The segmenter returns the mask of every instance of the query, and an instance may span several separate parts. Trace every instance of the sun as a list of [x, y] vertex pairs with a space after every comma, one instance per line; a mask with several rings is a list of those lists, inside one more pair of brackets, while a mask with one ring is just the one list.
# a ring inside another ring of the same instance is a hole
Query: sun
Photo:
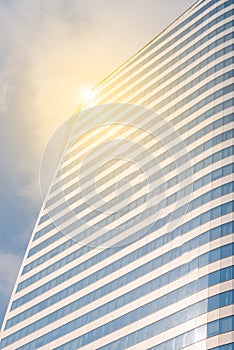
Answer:
[[83, 89], [81, 94], [82, 96], [82, 100], [87, 103], [88, 102], [92, 101], [95, 97], [95, 93], [94, 90], [90, 89], [92, 88], [86, 87], [84, 88]]

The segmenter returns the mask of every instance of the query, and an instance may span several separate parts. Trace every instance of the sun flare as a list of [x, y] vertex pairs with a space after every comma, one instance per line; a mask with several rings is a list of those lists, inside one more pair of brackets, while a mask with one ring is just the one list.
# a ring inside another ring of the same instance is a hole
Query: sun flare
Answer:
[[82, 100], [87, 103], [88, 102], [92, 101], [95, 97], [95, 93], [94, 90], [90, 89], [92, 88], [86, 87], [84, 88], [83, 89], [81, 93], [82, 99]]

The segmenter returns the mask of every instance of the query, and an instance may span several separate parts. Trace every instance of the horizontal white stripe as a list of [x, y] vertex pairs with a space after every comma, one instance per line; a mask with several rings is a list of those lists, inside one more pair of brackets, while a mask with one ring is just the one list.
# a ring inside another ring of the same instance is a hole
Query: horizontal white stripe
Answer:
[[[169, 306], [160, 310], [155, 314], [151, 314], [151, 322], [154, 322], [169, 316], [173, 313], [180, 311], [184, 308], [194, 304], [194, 296], [196, 299], [196, 303], [207, 298], [222, 292], [227, 291], [232, 289], [232, 281], [227, 281], [221, 285], [213, 286], [209, 288], [203, 290], [196, 293], [196, 296], [192, 295]], [[86, 333], [92, 330], [134, 310], [141, 306], [153, 301], [159, 297], [157, 290], [139, 299], [120, 308], [102, 317], [79, 328], [78, 334], [81, 335]], [[90, 305], [87, 307], [83, 308], [70, 314], [62, 319], [58, 320], [52, 324], [51, 323], [47, 326], [39, 330], [35, 333], [29, 335], [23, 339], [19, 340], [20, 343], [26, 343], [29, 337], [31, 341], [32, 337], [37, 338], [46, 333], [61, 326], [62, 324], [66, 324], [72, 320], [80, 316], [86, 312], [90, 312]], [[196, 270], [191, 276], [191, 278], [196, 279]], [[95, 307], [91, 305], [93, 310]], [[165, 294], [165, 287], [164, 292], [162, 295]]]
[[[216, 180], [217, 181], [212, 182], [212, 184], [208, 184], [193, 192], [192, 200], [193, 199], [198, 198], [200, 196], [208, 191], [209, 191], [227, 183], [231, 182], [233, 177], [231, 173], [230, 175], [221, 178]], [[31, 276], [44, 269], [48, 264], [46, 261], [45, 264], [42, 264], [28, 272], [27, 274], [22, 275], [21, 279], [20, 277], [20, 282], [21, 282], [25, 280]], [[59, 255], [54, 258], [56, 259], [53, 259], [53, 262], [58, 261], [62, 256], [64, 257], [68, 255], [68, 252], [76, 250], [78, 248], [76, 244], [75, 248], [73, 245], [70, 250], [66, 250]], [[186, 198], [186, 196], [184, 200], [183, 198], [181, 204], [185, 203]], [[82, 259], [83, 262], [85, 256], [83, 254]], [[95, 252], [91, 254], [96, 254], [96, 252]], [[147, 218], [147, 222], [148, 224], [148, 220]], [[77, 265], [77, 260], [76, 263]]]
[[[136, 61], [133, 63], [129, 65], [130, 62], [138, 56], [138, 53], [131, 58], [125, 63], [129, 66], [124, 70], [119, 73], [116, 71], [113, 76], [109, 76], [107, 80], [97, 86], [96, 90], [98, 94], [103, 94], [107, 95], [111, 85], [125, 74], [135, 67], [140, 63], [144, 65], [144, 60], [163, 46], [169, 41], [176, 37], [178, 35], [182, 33], [185, 29], [189, 27], [198, 20], [217, 7], [217, 4], [213, 4], [213, 5], [196, 17], [191, 21], [164, 40], [154, 48], [148, 52]], [[195, 30], [191, 31], [186, 35], [184, 35], [181, 39], [177, 41], [167, 49], [162, 51], [164, 53], [170, 51], [171, 48], [192, 35], [193, 32], [201, 28], [212, 18], [212, 19], [220, 15], [222, 13], [220, 12], [214, 15], [207, 20], [203, 22], [200, 26], [197, 26]], [[177, 26], [178, 22], [177, 20], [165, 30], [156, 37], [155, 40], [156, 41], [163, 35], [165, 34], [173, 28]], [[180, 18], [181, 23], [186, 18], [190, 16], [192, 12], [188, 12], [183, 18]], [[121, 79], [119, 83], [114, 83], [117, 88], [122, 84], [123, 79]], [[139, 54], [142, 54], [143, 50], [148, 48], [146, 47], [154, 43], [153, 41], [139, 52]], [[127, 74], [129, 78], [137, 73], [133, 72], [135, 73]], [[219, 1], [220, 6], [224, 1]], [[160, 57], [160, 55], [157, 56]]]
[[[194, 57], [195, 54], [199, 52], [208, 45], [214, 41], [214, 39], [218, 39], [223, 37], [224, 36], [229, 33], [231, 33], [231, 28], [230, 28], [218, 34], [214, 37], [216, 38], [211, 39], [204, 43], [198, 48], [189, 54], [188, 54], [184, 60]], [[171, 62], [173, 58], [178, 56], [179, 53], [184, 52], [184, 48], [185, 47], [181, 48], [179, 52], [177, 51], [175, 54], [170, 56], [167, 60], [164, 60], [161, 64], [157, 65], [157, 69], [161, 66], [162, 68], [165, 64], [166, 63]], [[79, 118], [79, 130], [82, 130], [84, 126], [88, 124], [92, 119], [94, 116], [92, 112], [93, 111], [91, 111], [85, 120], [86, 121], [82, 124]], [[117, 100], [115, 96], [111, 99], [111, 98], [108, 99], [108, 103], [119, 102], [125, 102], [125, 103], [129, 101], [129, 98], [126, 98], [122, 97], [118, 99]], [[196, 39], [196, 41], [201, 40], [203, 36], [204, 38], [209, 33], [213, 31], [215, 27], [212, 27], [212, 28], [206, 31], [203, 35]], [[165, 69], [164, 75], [171, 71], [173, 71], [171, 70], [179, 64], [177, 62], [176, 64], [172, 66], [172, 64], [166, 71]], [[218, 23], [219, 27], [223, 24], [227, 23], [230, 21], [231, 17], [230, 17]], [[152, 60], [152, 61], [141, 67], [141, 71], [147, 67], [155, 61], [155, 56]], [[121, 80], [121, 85], [125, 84], [123, 83], [129, 82], [130, 77], [126, 77], [126, 81]], [[191, 43], [186, 46], [186, 47], [186, 48], [190, 47]], [[145, 73], [142, 72], [142, 76], [145, 76]], [[225, 47], [227, 43], [224, 43], [223, 47]], [[219, 48], [220, 50], [222, 46], [220, 44]], [[136, 104], [140, 104], [139, 100]], [[180, 63], [183, 62], [183, 60], [182, 59]], [[115, 87], [114, 89], [113, 93], [115, 91]], [[76, 126], [73, 128], [76, 129]], [[229, 11], [231, 8], [230, 6]], [[135, 73], [134, 76], [136, 75]]]
[[[179, 279], [140, 298], [106, 315], [105, 316], [94, 321], [85, 327], [78, 333], [84, 333], [102, 324], [104, 324], [139, 307], [164, 295], [176, 289], [205, 275], [206, 269], [202, 268], [193, 271]], [[126, 292], [126, 287], [122, 287], [115, 292], [113, 292], [81, 308], [58, 320], [52, 324], [51, 322], [46, 328], [55, 329], [63, 324], [65, 324], [74, 319], [97, 308], [98, 307], [115, 299]], [[196, 302], [208, 297], [231, 289], [232, 287], [232, 281], [228, 281], [221, 284], [210, 287], [209, 290], [205, 289], [196, 294]], [[163, 309], [156, 314], [158, 319], [169, 316], [173, 312], [183, 309], [184, 305], [188, 306], [194, 302], [194, 295], [193, 295]], [[27, 319], [4, 332], [4, 337], [9, 335], [24, 327], [49, 314], [48, 309]], [[64, 302], [54, 305], [50, 311], [55, 311], [65, 306]], [[215, 271], [217, 268], [218, 263], [216, 262], [209, 266], [210, 272]], [[79, 298], [79, 293], [68, 299], [71, 302]], [[229, 259], [229, 265], [231, 262], [229, 257], [224, 261], [227, 265]], [[131, 284], [133, 288], [137, 288], [134, 281]], [[137, 281], [137, 282], [142, 284], [143, 281]], [[68, 300], [66, 300], [66, 305], [68, 304]], [[151, 279], [153, 279], [152, 275]], [[127, 289], [129, 289], [128, 285]]]
[[[161, 343], [168, 339], [172, 338], [184, 333], [185, 331], [189, 331], [195, 328], [207, 323], [207, 314], [211, 320], [217, 319], [216, 311], [211, 311], [213, 312], [203, 314], [197, 317], [161, 333], [160, 334], [136, 345], [128, 348], [130, 350], [139, 350], [141, 345], [141, 349], [147, 349], [148, 347], [156, 345]], [[127, 335], [151, 324], [152, 322], [152, 316], [150, 316], [137, 322], [119, 330], [112, 333], [90, 344], [80, 348], [82, 350], [91, 350], [96, 349], [110, 343], [115, 340]], [[72, 332], [74, 333], [68, 333], [70, 334], [65, 336], [61, 339], [58, 339], [54, 342], [49, 343], [52, 349], [56, 347], [70, 341], [78, 336], [77, 331]], [[225, 316], [229, 316], [232, 315], [232, 307], [228, 306], [224, 308], [225, 310]], [[46, 346], [41, 347], [41, 350], [48, 350], [48, 343], [46, 348]]]
[[[94, 132], [92, 127], [88, 133], [83, 135], [86, 136], [79, 139], [79, 147], [77, 150], [76, 158], [81, 157], [85, 155], [97, 145], [103, 143], [106, 138], [108, 140], [109, 134], [104, 135], [100, 138], [97, 133], [97, 131], [94, 127]], [[176, 111], [177, 115], [181, 110], [181, 113], [188, 109], [188, 105], [193, 105], [196, 101], [200, 101], [204, 97], [208, 96], [212, 91], [210, 88], [208, 91], [204, 91], [202, 95], [198, 96], [193, 102], [186, 104]], [[184, 93], [173, 100], [173, 106], [177, 103], [182, 99], [190, 96], [192, 90], [189, 90], [184, 92]], [[218, 76], [219, 74], [208, 77], [196, 85], [196, 89], [198, 89], [208, 82], [214, 79], [214, 76]], [[60, 177], [60, 181], [63, 179], [70, 174], [72, 169], [66, 170], [68, 171], [63, 170], [63, 172]], [[114, 127], [108, 126], [107, 131], [108, 129], [112, 130], [112, 133], [118, 132], [119, 127], [115, 125]], [[217, 72], [223, 74], [231, 70], [232, 65], [226, 67], [221, 71]], [[148, 95], [144, 95], [142, 102], [146, 100], [153, 95], [154, 95], [155, 91], [151, 91]], [[230, 84], [229, 80], [223, 83], [216, 86], [217, 90], [222, 87]], [[166, 112], [168, 107], [165, 106], [157, 111], [161, 114]], [[84, 148], [82, 146], [83, 143], [88, 141], [91, 137], [92, 142]], [[136, 127], [140, 127], [141, 128], [145, 126], [141, 122], [139, 126], [137, 123]], [[129, 117], [128, 123], [134, 122], [135, 114], [132, 121]], [[113, 139], [114, 134], [110, 134], [110, 138], [109, 139]], [[124, 131], [121, 135], [121, 138], [124, 139]], [[148, 122], [150, 120], [147, 116], [145, 122]], [[154, 100], [152, 107], [157, 104]], [[102, 133], [105, 128], [101, 128]], [[152, 117], [154, 117], [154, 114], [152, 112]], [[169, 105], [171, 108], [171, 101]], [[94, 137], [96, 133], [96, 139]], [[100, 130], [100, 127], [97, 128]], [[176, 129], [176, 125], [174, 128]], [[160, 134], [161, 140], [162, 138]], [[70, 150], [72, 151], [72, 147]], [[153, 131], [149, 130], [151, 132]]]
[[[203, 204], [205, 205], [199, 207], [191, 212], [187, 213], [184, 218], [184, 222], [188, 221], [197, 216], [202, 212], [207, 211], [207, 204]], [[222, 197], [212, 201], [209, 203], [210, 205], [209, 209], [213, 208], [217, 206], [225, 203], [232, 200], [232, 193], [229, 194]], [[48, 282], [59, 274], [55, 271], [54, 273], [46, 277], [42, 280], [36, 282], [33, 286], [34, 289], [44, 283]], [[160, 236], [163, 232], [167, 231], [167, 227], [165, 226], [160, 229], [147, 236], [149, 240], [155, 239]], [[78, 259], [69, 264], [64, 266], [60, 269], [60, 274], [62, 274], [69, 270], [73, 267], [77, 266], [78, 262]], [[17, 298], [18, 298], [28, 292], [32, 287], [32, 286], [28, 286], [28, 287], [21, 291], [17, 292]], [[111, 258], [111, 262], [115, 261], [114, 255], [118, 259], [125, 249], [120, 252], [115, 254], [107, 259]], [[94, 265], [88, 273], [94, 272], [92, 269], [97, 269], [102, 267], [98, 264]], [[139, 229], [145, 226], [144, 222], [137, 225]], [[138, 245], [139, 248], [142, 243], [142, 239], [140, 239], [136, 242]], [[126, 248], [129, 253], [132, 246], [131, 246]], [[108, 261], [106, 260], [100, 264], [104, 264]], [[88, 272], [86, 271], [81, 273], [81, 275]], [[146, 239], [144, 236], [144, 243], [145, 245]], [[80, 259], [84, 261], [83, 255]], [[221, 217], [218, 219], [220, 220], [223, 218]], [[121, 235], [124, 236], [124, 234]]]
[[[154, 346], [168, 339], [175, 337], [188, 331], [198, 327], [208, 322], [207, 318], [209, 318], [209, 322], [213, 321], [221, 317], [217, 314], [216, 310], [215, 310], [205, 314], [204, 314], [196, 318], [191, 321], [186, 322], [186, 324], [182, 324], [182, 325], [174, 328], [169, 331], [163, 333], [144, 342], [140, 343], [143, 349]], [[232, 306], [228, 306], [224, 308], [223, 309], [223, 317], [231, 316], [232, 314]], [[139, 348], [139, 343], [137, 349], [137, 345], [127, 348], [130, 350], [138, 350]], [[91, 350], [91, 348], [85, 347], [80, 349], [87, 350]], [[206, 334], [203, 335], [206, 336]]]
[[[190, 136], [195, 133], [196, 133], [196, 130], [197, 126], [194, 126], [194, 127], [187, 131], [185, 135], [180, 135], [180, 136], [182, 140]], [[199, 125], [199, 129], [202, 128], [211, 123], [211, 119], [209, 118], [200, 123]], [[74, 179], [70, 180], [67, 184], [63, 185], [63, 188], [64, 190], [77, 181], [77, 180], [76, 176]], [[188, 118], [186, 118], [186, 124], [196, 118], [200, 115], [200, 111], [199, 114], [197, 111], [196, 115], [194, 114]], [[49, 195], [50, 199], [54, 197], [59, 193], [61, 192], [61, 189], [59, 189], [53, 192]], [[223, 116], [223, 110], [222, 112], [216, 113], [213, 120], [216, 120]], [[183, 120], [181, 121], [176, 126], [176, 130], [177, 130], [184, 125], [184, 121]], [[225, 109], [225, 115], [232, 113], [232, 106], [231, 108]], [[59, 201], [55, 203], [51, 205], [50, 204], [50, 209], [52, 209], [56, 206]], [[205, 111], [205, 108], [203, 108], [202, 113]], [[219, 99], [220, 100], [216, 102], [220, 102], [223, 100]], [[75, 158], [77, 158], [77, 155], [75, 155]], [[230, 93], [230, 97], [232, 96]]]
[[[163, 246], [162, 252], [159, 247], [155, 254], [161, 254], [182, 244], [197, 236], [197, 229], [194, 229], [182, 237], [179, 237], [174, 240]], [[223, 224], [230, 221], [232, 218], [232, 214], [228, 214], [221, 219], [217, 219], [212, 221], [211, 223], [207, 223], [199, 228], [199, 234], [203, 233], [210, 229], [214, 228], [218, 225], [222, 223]], [[126, 249], [123, 250], [125, 251], [119, 252], [120, 256], [116, 254], [108, 258], [94, 266], [91, 269], [87, 271], [87, 276], [94, 272], [99, 268], [99, 269], [109, 264], [122, 256], [126, 256]], [[16, 313], [17, 314], [25, 309], [25, 305], [23, 305], [18, 308], [10, 312], [13, 317]], [[39, 299], [43, 299], [54, 294], [54, 290], [50, 290], [42, 295]], [[152, 272], [145, 280], [142, 276], [139, 282], [144, 283], [152, 279], [151, 278]], [[82, 276], [73, 277], [69, 284], [75, 283], [80, 280]], [[88, 288], [87, 293], [91, 292], [96, 289], [94, 284], [92, 284], [87, 287]], [[38, 301], [34, 299], [27, 304], [27, 308], [32, 306]], [[107, 283], [115, 279], [110, 276], [106, 276], [106, 283]], [[64, 286], [57, 286], [56, 292], [60, 291], [62, 288], [66, 287], [67, 282]], [[98, 281], [99, 285], [96, 287], [104, 285], [104, 281]], [[140, 246], [139, 242], [134, 243], [135, 248]], [[129, 287], [124, 286], [125, 290], [128, 290]], [[134, 250], [132, 245], [130, 250]], [[83, 276], [84, 277], [86, 276], [84, 271]], [[34, 286], [30, 286], [31, 290]], [[130, 283], [129, 288], [132, 288]], [[136, 282], [134, 281], [134, 287]], [[81, 295], [79, 291], [79, 296]], [[121, 275], [125, 273], [123, 272]], [[156, 275], [157, 277], [158, 271]], [[190, 253], [193, 254], [193, 252]]]
[[[207, 134], [199, 140], [197, 140], [188, 148], [188, 152], [195, 148], [198, 144], [203, 143], [212, 137], [218, 136], [222, 132], [230, 130], [230, 124], [228, 124]], [[62, 230], [71, 223], [75, 222], [78, 218], [80, 219], [93, 211], [93, 207], [89, 207], [75, 215], [75, 212], [73, 217], [57, 227]], [[53, 220], [57, 220], [65, 214], [74, 210], [79, 205], [85, 202], [83, 197], [70, 206], [67, 202], [67, 207], [51, 217]], [[166, 183], [170, 179], [172, 174], [175, 176], [180, 173], [178, 168], [173, 171], [165, 175], [164, 179], [160, 179], [150, 183], [150, 188], [156, 188], [162, 183]], [[119, 175], [111, 178], [108, 177], [107, 181], [102, 185], [98, 187], [99, 194], [100, 193], [111, 186], [118, 183]], [[189, 184], [196, 177], [191, 174], [191, 179], [186, 179], [175, 188], [171, 188], [164, 193], [166, 197], [172, 194], [180, 188]], [[101, 199], [95, 203], [95, 208], [99, 211], [104, 200], [107, 202], [116, 196], [116, 194], [112, 192], [110, 195], [102, 197]], [[109, 213], [103, 213], [100, 211], [100, 214], [90, 221], [89, 222], [89, 226], [109, 216]], [[213, 152], [213, 146], [211, 149], [191, 159], [191, 163], [195, 164], [204, 158], [204, 153], [209, 153]], [[134, 197], [130, 198], [131, 201], [136, 200], [148, 190], [144, 187], [137, 192], [134, 192]], [[130, 167], [121, 173], [121, 178], [129, 176], [135, 169]], [[144, 179], [137, 177], [131, 183], [132, 187]], [[151, 159], [146, 157], [140, 164], [140, 165], [144, 171], [144, 165]], [[167, 158], [162, 164], [162, 169], [169, 164], [172, 160]], [[51, 222], [48, 219], [37, 228], [41, 229], [46, 226]], [[155, 168], [148, 169], [147, 177], [155, 173]], [[103, 172], [103, 176], [108, 176], [109, 172], [114, 169], [110, 168]], [[62, 202], [66, 202], [72, 196], [65, 196]], [[82, 188], [78, 188], [73, 194], [79, 193], [81, 189], [84, 190], [83, 185]], [[92, 184], [93, 178], [87, 182], [87, 186], [85, 188]], [[118, 221], [113, 221], [111, 225], [118, 225]], [[134, 215], [138, 214], [137, 213], [137, 208], [134, 208]], [[36, 240], [33, 244], [37, 245], [40, 240]], [[125, 221], [125, 217], [121, 217], [121, 221]], [[128, 219], [132, 213], [128, 213], [127, 215]], [[138, 208], [141, 213], [143, 208]], [[78, 230], [82, 231], [82, 225]], [[116, 208], [111, 207], [111, 211]], [[146, 205], [144, 202], [143, 207]], [[98, 198], [96, 192], [96, 197]], [[156, 160], [157, 156], [155, 156]], [[148, 202], [147, 206], [149, 206]]]
[[[155, 277], [163, 274], [169, 271], [175, 267], [187, 262], [196, 257], [211, 250], [222, 245], [227, 244], [232, 242], [232, 235], [230, 235], [214, 241], [202, 246], [195, 249], [189, 253], [184, 254], [180, 257], [170, 262], [147, 274], [150, 281], [152, 278], [152, 274], [156, 274]], [[140, 266], [146, 262], [165, 252], [170, 250], [170, 247], [167, 247], [167, 250], [163, 247], [159, 254], [155, 251], [144, 256], [113, 273], [105, 277], [86, 287], [79, 291], [79, 297], [81, 297], [118, 278], [118, 277], [122, 276]], [[36, 297], [31, 301], [12, 311], [10, 316], [14, 316], [16, 314], [25, 310], [25, 307], [30, 308], [36, 303], [48, 298], [50, 296], [62, 289], [67, 287], [73, 283], [77, 282], [86, 276], [94, 272], [93, 270], [97, 265], [90, 269], [88, 273], [82, 273], [72, 278], [64, 283], [59, 285], [45, 293]], [[140, 277], [138, 283], [142, 284], [142, 277]], [[175, 244], [179, 245], [178, 244], [178, 240], [175, 240]], [[135, 287], [137, 284], [137, 280], [135, 280]], [[129, 286], [125, 286], [125, 291], [127, 287]]]

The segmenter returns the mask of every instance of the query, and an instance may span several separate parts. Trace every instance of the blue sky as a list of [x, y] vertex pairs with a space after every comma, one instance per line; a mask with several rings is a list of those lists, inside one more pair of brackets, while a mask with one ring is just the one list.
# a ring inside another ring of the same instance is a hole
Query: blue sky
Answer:
[[191, 5], [194, 0], [75, 0], [6, 0], [0, 0], [0, 87], [0, 140], [1, 144], [0, 151], [1, 172], [0, 191], [1, 195], [0, 222], [0, 325], [2, 320], [26, 246], [42, 203], [39, 185], [39, 174], [40, 160], [44, 149], [53, 131], [66, 119], [74, 113], [79, 102], [82, 89], [87, 86], [94, 86], [121, 63], [150, 40]]

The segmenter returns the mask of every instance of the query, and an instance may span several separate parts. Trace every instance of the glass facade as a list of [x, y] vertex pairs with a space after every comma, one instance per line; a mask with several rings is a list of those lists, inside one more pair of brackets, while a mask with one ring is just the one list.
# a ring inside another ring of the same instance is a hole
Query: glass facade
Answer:
[[140, 350], [230, 350], [234, 349], [233, 286], [234, 269], [233, 262], [233, 207], [233, 168], [233, 120], [233, 75], [233, 39], [234, 7], [233, 0], [199, 0], [176, 21], [103, 81], [94, 90], [94, 98], [79, 111], [70, 131], [70, 135], [31, 237], [3, 324], [1, 348], [7, 350], [31, 350], [35, 349], [54, 350], [120, 350], [125, 349]]

